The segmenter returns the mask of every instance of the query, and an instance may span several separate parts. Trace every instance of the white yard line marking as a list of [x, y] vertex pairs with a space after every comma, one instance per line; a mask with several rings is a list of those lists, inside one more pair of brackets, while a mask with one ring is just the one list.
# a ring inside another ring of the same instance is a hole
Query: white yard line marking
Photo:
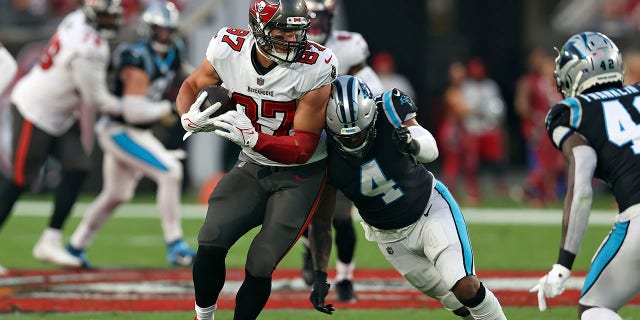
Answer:
[[[461, 208], [468, 224], [501, 224], [524, 225], [560, 225], [562, 214], [561, 209], [507, 209], [485, 208]], [[118, 208], [114, 218], [159, 218], [156, 205], [151, 203], [134, 203], [132, 204], [125, 204]], [[46, 201], [19, 201], [13, 213], [17, 216], [47, 217], [51, 214], [52, 202]], [[608, 226], [613, 225], [617, 212], [613, 210], [593, 210], [590, 217], [590, 225], [603, 225]], [[191, 204], [181, 204], [181, 214], [184, 219], [204, 219], [207, 209], [207, 205]], [[74, 208], [73, 216], [80, 217], [89, 205], [88, 203], [78, 203]], [[355, 210], [354, 217], [357, 221], [361, 219]]]

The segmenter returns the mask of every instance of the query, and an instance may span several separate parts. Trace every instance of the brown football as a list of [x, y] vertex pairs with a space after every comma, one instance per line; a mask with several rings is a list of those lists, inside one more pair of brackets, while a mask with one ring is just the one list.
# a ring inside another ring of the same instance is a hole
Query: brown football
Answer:
[[216, 86], [207, 86], [200, 91], [201, 93], [205, 91], [207, 92], [207, 97], [203, 103], [200, 107], [200, 110], [203, 111], [215, 103], [220, 102], [221, 104], [220, 108], [213, 113], [210, 117], [215, 117], [225, 113], [230, 110], [235, 110], [236, 104], [231, 97], [231, 92], [224, 87]]

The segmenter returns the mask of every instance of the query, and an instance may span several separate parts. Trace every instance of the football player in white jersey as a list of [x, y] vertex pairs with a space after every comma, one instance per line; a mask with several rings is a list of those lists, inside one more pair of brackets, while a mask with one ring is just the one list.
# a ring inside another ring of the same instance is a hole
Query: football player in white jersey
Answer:
[[[225, 279], [225, 257], [230, 247], [242, 236], [255, 227], [262, 226], [252, 241], [247, 254], [244, 280], [236, 296], [234, 320], [256, 319], [269, 298], [271, 287], [271, 275], [280, 261], [301, 236], [319, 203], [326, 179], [326, 136], [322, 135], [325, 122], [324, 117], [332, 80], [336, 77], [337, 59], [331, 50], [307, 40], [308, 14], [304, 0], [253, 0], [249, 8], [249, 30], [225, 27], [216, 33], [211, 40], [202, 64], [184, 81], [179, 93], [177, 102], [183, 126], [188, 133], [211, 131], [243, 147], [237, 163], [219, 182], [210, 196], [206, 219], [198, 237], [199, 245], [193, 268], [196, 320], [211, 320]], [[222, 106], [219, 102], [200, 112], [200, 108], [206, 94], [196, 97], [203, 87], [223, 84], [233, 93], [232, 97], [238, 105], [237, 109], [211, 119], [209, 115]]]
[[[369, 51], [367, 43], [361, 34], [354, 32], [333, 29], [333, 20], [336, 10], [337, 0], [306, 0], [311, 19], [311, 25], [309, 31], [309, 39], [323, 45], [332, 50], [339, 61], [338, 75], [350, 75], [358, 77], [366, 83], [375, 95], [383, 93], [383, 86], [379, 78], [368, 64]], [[335, 230], [335, 242], [337, 250], [335, 287], [338, 302], [354, 302], [356, 297], [353, 286], [353, 277], [355, 268], [354, 251], [355, 253], [356, 236], [351, 215], [353, 203], [339, 190], [336, 196], [336, 205], [333, 222], [333, 226]], [[310, 286], [313, 282], [314, 269], [310, 252], [308, 248], [308, 241], [305, 234], [304, 242], [305, 246], [302, 274], [304, 281]]]
[[17, 72], [18, 68], [16, 61], [8, 50], [0, 43], [0, 93], [1, 95], [11, 82]]
[[62, 167], [62, 179], [55, 192], [55, 204], [48, 228], [43, 233], [33, 250], [34, 258], [69, 267], [79, 267], [82, 262], [62, 248], [62, 227], [68, 216], [91, 166], [89, 155], [81, 143], [78, 116], [81, 107], [85, 106], [108, 113], [119, 114], [121, 109], [119, 99], [107, 91], [106, 70], [109, 57], [109, 45], [106, 38], [114, 35], [121, 21], [122, 7], [119, 0], [93, 0], [82, 3], [80, 8], [67, 15], [61, 22], [37, 64], [16, 85], [11, 96], [13, 111], [13, 170], [10, 177], [0, 177], [0, 226], [6, 220], [18, 198], [37, 177], [41, 166], [50, 155], [58, 159]]
[[175, 35], [179, 22], [179, 12], [173, 3], [164, 1], [151, 4], [141, 15], [141, 41], [121, 44], [114, 54], [112, 66], [115, 72], [112, 88], [113, 93], [122, 98], [122, 116], [103, 116], [98, 124], [97, 137], [103, 152], [103, 189], [85, 213], [81, 222], [71, 237], [67, 250], [72, 254], [82, 259], [84, 268], [90, 267], [85, 251], [97, 232], [112, 215], [117, 207], [133, 197], [137, 184], [144, 175], [157, 183], [157, 206], [161, 219], [164, 238], [168, 250], [167, 261], [172, 266], [190, 266], [196, 253], [183, 240], [179, 206], [183, 172], [183, 167], [174, 150], [169, 150], [152, 134], [151, 127], [166, 117], [175, 116], [171, 101], [166, 99], [167, 92], [177, 76], [185, 74], [182, 69], [184, 52], [182, 40]]

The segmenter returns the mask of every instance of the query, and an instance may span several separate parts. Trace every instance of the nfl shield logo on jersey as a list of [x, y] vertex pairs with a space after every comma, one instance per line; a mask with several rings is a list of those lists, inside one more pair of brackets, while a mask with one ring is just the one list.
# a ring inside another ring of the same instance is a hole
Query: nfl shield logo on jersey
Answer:
[[262, 86], [264, 83], [264, 78], [260, 77], [258, 78], [257, 79], [257, 85]]
[[386, 247], [386, 250], [389, 255], [393, 255], [394, 252], [393, 248], [389, 247]]

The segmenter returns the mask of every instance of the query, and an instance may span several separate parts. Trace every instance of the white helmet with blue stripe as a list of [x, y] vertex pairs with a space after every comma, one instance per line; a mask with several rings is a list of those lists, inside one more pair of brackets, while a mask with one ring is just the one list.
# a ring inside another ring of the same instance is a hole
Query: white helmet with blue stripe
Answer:
[[375, 134], [375, 123], [377, 116], [377, 111], [374, 97], [367, 85], [358, 78], [353, 76], [346, 75], [339, 77], [333, 81], [331, 93], [327, 107], [326, 114], [326, 126], [329, 134], [338, 144], [342, 152], [352, 156], [363, 157], [371, 144]]
[[180, 13], [174, 4], [168, 1], [163, 1], [150, 4], [144, 11], [140, 18], [142, 23], [139, 30], [140, 36], [147, 37], [151, 46], [156, 52], [163, 53], [167, 52], [175, 34], [179, 26]]
[[620, 51], [613, 41], [603, 34], [598, 32], [584, 32], [572, 36], [563, 46], [555, 60], [556, 64], [556, 68], [554, 74], [559, 92], [566, 98], [575, 96], [592, 87], [607, 84], [611, 84], [622, 85], [624, 70], [624, 66]]

